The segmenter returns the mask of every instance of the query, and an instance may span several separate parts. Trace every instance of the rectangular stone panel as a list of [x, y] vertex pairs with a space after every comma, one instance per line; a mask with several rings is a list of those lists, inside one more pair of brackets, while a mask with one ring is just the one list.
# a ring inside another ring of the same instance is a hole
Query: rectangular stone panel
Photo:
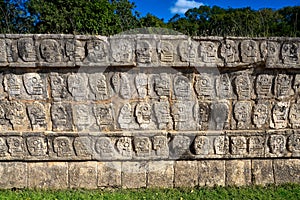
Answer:
[[252, 160], [252, 176], [253, 184], [258, 185], [262, 185], [264, 186], [270, 184], [274, 184], [273, 164], [273, 161], [271, 160]]
[[227, 160], [225, 164], [226, 166], [226, 185], [231, 186], [242, 186], [249, 185], [252, 183], [251, 180], [251, 161], [249, 160]]
[[175, 161], [174, 172], [175, 173], [174, 178], [174, 187], [193, 187], [198, 185], [198, 162], [196, 161]]
[[3, 189], [19, 188], [23, 188], [27, 187], [27, 163], [23, 162], [1, 162], [0, 165], [0, 188]]
[[121, 166], [121, 162], [117, 162], [113, 161], [111, 162], [99, 162], [97, 163], [98, 177], [98, 181], [97, 183], [98, 187], [102, 188], [109, 187], [113, 188], [117, 188], [122, 186], [121, 180], [122, 171]]
[[88, 161], [90, 162], [72, 162], [68, 163], [68, 168], [69, 180], [70, 188], [79, 188], [92, 189], [96, 189], [97, 187], [97, 162], [93, 161]]
[[62, 189], [67, 189], [69, 185], [68, 176], [68, 163], [66, 162], [34, 162], [32, 163], [28, 163], [28, 187], [31, 188], [43, 188]]
[[146, 187], [147, 181], [147, 175], [148, 167], [148, 163], [143, 161], [139, 161], [141, 162], [122, 162], [122, 188], [139, 188]]
[[204, 160], [202, 161], [198, 161], [198, 169], [199, 177], [198, 175], [199, 181], [199, 186], [211, 186], [209, 187], [216, 186], [225, 186], [225, 161], [223, 160]]
[[174, 179], [174, 161], [151, 161], [150, 163], [149, 161], [148, 176], [147, 183], [147, 187], [154, 188], [171, 188], [173, 187]]
[[298, 159], [279, 159], [273, 161], [274, 174], [275, 178], [275, 182], [276, 184], [293, 183], [300, 183], [300, 160]]

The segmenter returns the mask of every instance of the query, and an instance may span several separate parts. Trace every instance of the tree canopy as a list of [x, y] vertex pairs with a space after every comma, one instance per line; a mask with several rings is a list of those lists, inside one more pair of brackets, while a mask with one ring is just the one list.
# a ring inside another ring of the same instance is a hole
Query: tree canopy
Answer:
[[229, 8], [225, 9], [217, 6], [201, 6], [197, 8], [189, 9], [183, 16], [176, 14], [167, 22], [149, 13], [145, 16], [141, 17], [139, 13], [135, 11], [136, 5], [128, 0], [0, 0], [0, 33], [55, 33], [78, 34], [88, 34], [111, 35], [137, 28], [152, 27], [168, 28], [189, 35], [208, 36], [212, 35], [217, 36], [255, 36], [259, 37], [278, 36], [300, 37], [300, 6], [290, 7], [286, 7], [276, 10], [266, 8], [258, 10], [254, 10], [249, 7], [243, 8]]

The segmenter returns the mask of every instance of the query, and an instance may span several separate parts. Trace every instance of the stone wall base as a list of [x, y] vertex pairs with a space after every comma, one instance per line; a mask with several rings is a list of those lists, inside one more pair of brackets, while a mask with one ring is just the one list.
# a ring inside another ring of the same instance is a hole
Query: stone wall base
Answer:
[[209, 160], [187, 161], [162, 161], [128, 162], [99, 162], [95, 161], [81, 162], [0, 162], [0, 188], [6, 189], [13, 188], [33, 188], [56, 189], [83, 188], [87, 189], [108, 188], [162, 188], [183, 187], [206, 186], [232, 186], [259, 185], [293, 183], [300, 183], [300, 159], [251, 159], [243, 160]]

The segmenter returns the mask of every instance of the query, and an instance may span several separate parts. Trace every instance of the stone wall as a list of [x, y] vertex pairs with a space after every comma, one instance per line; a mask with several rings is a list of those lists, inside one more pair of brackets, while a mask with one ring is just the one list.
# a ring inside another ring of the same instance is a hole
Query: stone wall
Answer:
[[117, 35], [112, 37], [68, 35], [0, 35], [0, 130], [0, 188], [79, 188], [120, 187], [129, 188], [152, 187], [173, 187], [225, 185], [241, 185], [295, 182], [300, 182], [300, 38], [239, 38], [199, 37], [192, 38], [182, 35], [137, 35]]

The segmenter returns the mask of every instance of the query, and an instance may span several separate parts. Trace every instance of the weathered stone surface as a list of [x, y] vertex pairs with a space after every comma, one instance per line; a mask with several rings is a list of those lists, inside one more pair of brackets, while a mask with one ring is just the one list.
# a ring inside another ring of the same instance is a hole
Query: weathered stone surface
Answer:
[[225, 186], [225, 161], [223, 160], [215, 160], [217, 161], [211, 160], [206, 160], [208, 161], [203, 160], [198, 162], [198, 171], [199, 177], [198, 175], [199, 186]]
[[148, 167], [148, 163], [144, 162], [123, 162], [122, 165], [122, 187], [125, 188], [139, 188], [146, 187], [147, 181], [147, 175]]
[[28, 163], [28, 187], [31, 188], [47, 188], [60, 189], [64, 189], [68, 188], [69, 183], [68, 178], [68, 164], [65, 162], [37, 162], [33, 163]]
[[174, 187], [193, 187], [198, 185], [198, 162], [196, 161], [175, 161], [174, 172], [175, 173], [174, 178]]
[[97, 187], [97, 162], [70, 162], [68, 167], [69, 182], [70, 188], [77, 188], [96, 189]]
[[251, 183], [251, 161], [249, 160], [227, 160], [225, 164], [226, 164], [226, 185], [232, 186], [233, 185], [237, 186], [250, 185]]
[[27, 187], [27, 163], [19, 162], [1, 162], [0, 165], [0, 178], [1, 176], [0, 183], [0, 187], [3, 189], [19, 188], [23, 188]]
[[[134, 188], [143, 187], [173, 187], [203, 185], [247, 185], [251, 183], [264, 185], [275, 182], [297, 182], [298, 164], [300, 153], [300, 99], [300, 79], [299, 38], [270, 38], [198, 37], [190, 38], [183, 35], [125, 34], [107, 37], [102, 36], [58, 35], [27, 35], [1, 34], [0, 39], [0, 138], [0, 160], [9, 177], [11, 173], [7, 166], [18, 169], [22, 165], [30, 165], [29, 187], [77, 188], [118, 187]], [[3, 187], [23, 187], [24, 180], [20, 178], [20, 184], [13, 180], [5, 185], [7, 178], [3, 176]], [[286, 164], [280, 161], [285, 158]]]
[[275, 183], [278, 184], [290, 183], [291, 182], [296, 183], [300, 183], [300, 160], [298, 159], [279, 159], [273, 161], [274, 174], [275, 178]]
[[149, 162], [148, 174], [147, 183], [147, 187], [149, 187], [154, 188], [152, 187], [159, 188], [171, 188], [173, 187], [174, 179], [174, 161], [151, 161], [153, 162]]
[[[105, 187], [111, 187], [113, 188], [120, 187], [124, 184], [122, 182], [121, 184], [122, 177], [122, 173], [121, 162], [116, 162], [112, 161], [114, 162], [99, 162], [97, 163], [98, 177], [98, 181], [97, 185], [102, 188]], [[126, 183], [128, 184], [129, 187], [130, 185], [130, 183]], [[127, 180], [125, 181], [129, 181], [131, 180]]]
[[264, 186], [270, 184], [274, 184], [273, 164], [273, 161], [271, 160], [252, 160], [252, 176], [253, 184], [258, 185], [262, 185]]

